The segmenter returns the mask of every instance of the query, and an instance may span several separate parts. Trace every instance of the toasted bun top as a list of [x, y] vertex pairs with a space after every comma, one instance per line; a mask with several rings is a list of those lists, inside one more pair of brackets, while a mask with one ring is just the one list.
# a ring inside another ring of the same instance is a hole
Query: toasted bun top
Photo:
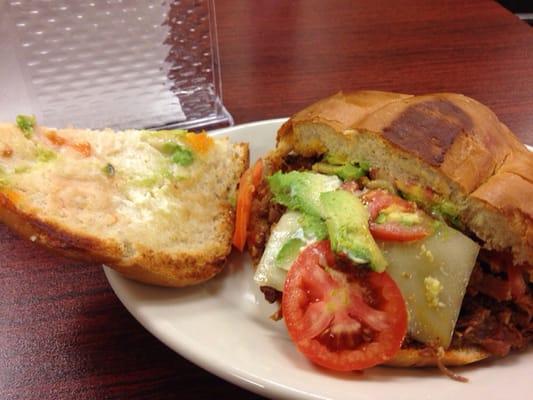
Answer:
[[[311, 122], [329, 124], [340, 132], [355, 130], [366, 130], [379, 133], [388, 140], [408, 152], [421, 158], [431, 165], [439, 168], [446, 174], [462, 185], [469, 194], [483, 184], [490, 176], [499, 171], [506, 171], [517, 175], [528, 181], [533, 183], [533, 158], [526, 148], [506, 126], [502, 124], [490, 109], [475, 100], [460, 94], [441, 93], [418, 96], [387, 92], [373, 91], [360, 91], [347, 94], [340, 93], [317, 102], [294, 115], [279, 133], [278, 142], [291, 131], [290, 126]], [[474, 170], [463, 168], [466, 163], [479, 167]]]
[[[497, 117], [490, 109], [475, 100], [460, 94], [441, 93], [418, 96], [376, 91], [360, 91], [351, 93], [339, 93], [315, 103], [294, 115], [279, 131], [277, 153], [284, 154], [293, 151], [305, 155], [320, 154], [333, 149], [361, 147], [361, 136], [371, 136], [374, 142], [383, 142], [394, 151], [394, 159], [388, 155], [390, 163], [395, 161], [399, 167], [400, 161], [408, 158], [416, 161], [410, 176], [425, 176], [425, 183], [429, 184], [441, 194], [457, 197], [461, 203], [474, 198], [476, 202], [465, 211], [465, 217], [475, 226], [469, 227], [492, 247], [499, 250], [512, 247], [517, 261], [524, 262], [533, 257], [533, 159], [533, 155]], [[485, 222], [495, 225], [505, 222], [499, 216], [503, 216], [512, 226], [514, 238], [512, 242], [500, 243], [499, 239], [483, 233], [481, 224]], [[485, 221], [474, 221], [474, 214], [487, 209], [491, 210]], [[366, 152], [370, 162], [387, 163], [376, 153]], [[334, 143], [331, 132], [337, 135]], [[387, 167], [394, 171], [395, 165]]]

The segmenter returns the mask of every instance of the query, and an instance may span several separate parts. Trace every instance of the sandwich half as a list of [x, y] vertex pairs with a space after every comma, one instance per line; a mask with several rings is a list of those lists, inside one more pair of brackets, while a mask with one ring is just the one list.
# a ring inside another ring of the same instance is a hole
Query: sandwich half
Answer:
[[[351, 282], [350, 274], [383, 273], [391, 277], [398, 287], [405, 302], [408, 320], [405, 334], [395, 349], [373, 363], [397, 366], [464, 365], [493, 356], [506, 356], [510, 351], [526, 349], [533, 336], [533, 156], [485, 105], [463, 95], [442, 93], [419, 96], [377, 91], [361, 91], [352, 93], [340, 93], [315, 103], [291, 117], [278, 131], [276, 148], [262, 160], [263, 174], [257, 185], [252, 203], [247, 236], [247, 247], [257, 267], [255, 278], [269, 301], [281, 300], [283, 314], [290, 308], [289, 332], [295, 342], [305, 343], [303, 352], [337, 352], [348, 358], [350, 350], [362, 349], [372, 353], [372, 342], [381, 338], [380, 327], [347, 311], [352, 323], [339, 330], [334, 318], [340, 318], [343, 301], [332, 301], [331, 290], [325, 307], [334, 317], [318, 310], [323, 293], [291, 270], [312, 253], [306, 250], [324, 239], [333, 251], [335, 268], [322, 257], [322, 271], [330, 272], [334, 279]], [[284, 291], [299, 282], [298, 302], [296, 323]], [[357, 343], [347, 343], [350, 329], [356, 332]], [[322, 288], [329, 287], [324, 273], [314, 270], [322, 279]], [[344, 195], [341, 191], [356, 197], [357, 207]], [[354, 211], [362, 204], [367, 213]], [[336, 279], [339, 270], [348, 277]], [[363, 297], [369, 306], [374, 300]], [[312, 340], [316, 348], [309, 351]]]
[[109, 130], [59, 129], [37, 126], [33, 117], [19, 116], [16, 123], [0, 123], [0, 220], [22, 236], [69, 257], [104, 263], [130, 278], [145, 283], [176, 287], [200, 283], [220, 272], [230, 251], [234, 222], [234, 198], [239, 177], [248, 165], [248, 144], [235, 144], [224, 138], [177, 130], [158, 131], [130, 130], [116, 132]]

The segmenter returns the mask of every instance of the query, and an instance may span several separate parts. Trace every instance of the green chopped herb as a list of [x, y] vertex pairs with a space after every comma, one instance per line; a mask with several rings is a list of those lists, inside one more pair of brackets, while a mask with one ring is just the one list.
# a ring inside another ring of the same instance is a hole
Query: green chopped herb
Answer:
[[21, 130], [26, 138], [30, 138], [32, 136], [35, 124], [36, 124], [36, 120], [34, 115], [30, 116], [24, 115], [18, 115], [16, 118], [16, 122], [18, 126]]
[[56, 158], [56, 153], [52, 150], [42, 146], [38, 145], [36, 149], [36, 151], [35, 155], [37, 160], [41, 162], [48, 162]]
[[181, 146], [180, 145], [176, 143], [171, 141], [166, 141], [168, 142], [163, 143], [160, 148], [160, 152], [166, 155], [173, 155], [177, 150], [181, 148]]
[[184, 178], [179, 176], [173, 174], [173, 173], [170, 169], [166, 168], [161, 168], [159, 171], [159, 175], [164, 179], [179, 179]]
[[28, 172], [31, 168], [30, 166], [26, 165], [18, 167], [17, 166], [14, 170], [15, 173], [18, 174], [24, 173]]
[[136, 179], [133, 181], [137, 186], [149, 188], [155, 186], [160, 180], [160, 178], [156, 175], [152, 175], [142, 178]]
[[236, 206], [236, 198], [235, 193], [233, 193], [228, 196], [228, 200], [232, 208], [235, 208]]
[[183, 147], [178, 145], [179, 146], [176, 150], [172, 155], [171, 158], [174, 163], [184, 166], [186, 166], [190, 165], [194, 161], [194, 157], [193, 153], [189, 150]]
[[4, 169], [0, 166], [0, 187], [5, 186], [7, 186], [9, 183], [9, 181], [7, 177], [7, 174]]
[[144, 141], [156, 149], [162, 154], [169, 157], [173, 163], [183, 166], [187, 166], [193, 163], [194, 159], [194, 153], [186, 147], [179, 143], [188, 132], [189, 131], [177, 129], [177, 130], [144, 131], [143, 132], [140, 139]]
[[109, 177], [114, 177], [115, 175], [115, 169], [111, 163], [107, 163], [102, 169], [103, 173]]
[[148, 175], [144, 177], [139, 178], [139, 177], [133, 179], [132, 183], [140, 187], [144, 187], [149, 188], [163, 183], [165, 179], [169, 180], [174, 181], [180, 180], [185, 178], [184, 176], [174, 175], [172, 171], [166, 168], [162, 168], [151, 175]]
[[184, 136], [187, 132], [186, 130], [182, 130], [176, 129], [178, 130], [169, 130], [151, 131], [147, 130], [142, 132], [141, 140], [145, 141], [151, 144], [155, 140], [175, 140], [180, 138]]

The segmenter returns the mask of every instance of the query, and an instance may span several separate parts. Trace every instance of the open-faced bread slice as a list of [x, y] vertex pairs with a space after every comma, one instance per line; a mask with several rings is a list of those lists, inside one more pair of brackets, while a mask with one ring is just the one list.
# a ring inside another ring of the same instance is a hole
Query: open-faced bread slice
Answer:
[[238, 179], [248, 164], [248, 144], [232, 144], [228, 139], [178, 131], [150, 131], [130, 130], [115, 132], [109, 130], [55, 129], [32, 125], [32, 120], [21, 118], [18, 124], [0, 124], [0, 220], [25, 237], [68, 256], [105, 263], [128, 277], [143, 282], [166, 286], [185, 286], [205, 281], [220, 272], [230, 251], [234, 220], [233, 204]]

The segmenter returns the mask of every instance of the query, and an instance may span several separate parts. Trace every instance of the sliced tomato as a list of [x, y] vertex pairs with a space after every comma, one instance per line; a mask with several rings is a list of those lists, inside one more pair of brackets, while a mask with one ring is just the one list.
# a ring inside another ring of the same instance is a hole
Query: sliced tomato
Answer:
[[351, 265], [347, 268], [337, 265], [328, 241], [320, 241], [303, 250], [289, 271], [285, 283], [282, 301], [282, 312], [290, 335], [300, 351], [313, 362], [324, 367], [340, 371], [362, 370], [382, 363], [393, 357], [399, 350], [407, 330], [407, 313], [404, 300], [399, 289], [387, 273], [378, 273], [362, 268], [356, 268]]
[[415, 211], [416, 207], [414, 203], [407, 201], [385, 190], [381, 189], [377, 189], [368, 192], [363, 195], [362, 199], [369, 211], [371, 220], [373, 220], [379, 215], [380, 211], [393, 205], [396, 205], [400, 209], [410, 212]]
[[426, 237], [430, 234], [430, 230], [426, 226], [422, 225], [407, 226], [396, 222], [392, 222], [380, 224], [370, 222], [369, 227], [371, 233], [374, 238], [379, 240], [404, 242], [420, 240]]
[[243, 251], [246, 242], [246, 238], [253, 196], [255, 189], [259, 184], [262, 178], [263, 168], [263, 163], [260, 158], [254, 165], [253, 167], [244, 172], [240, 179], [239, 184], [236, 208], [236, 215], [235, 228], [232, 242], [235, 247], [241, 251]]
[[[365, 203], [369, 211], [370, 217], [369, 227], [371, 233], [375, 239], [389, 241], [398, 241], [402, 242], [419, 240], [425, 238], [433, 232], [429, 222], [430, 218], [421, 211], [417, 209], [415, 204], [405, 200], [385, 190], [378, 189], [365, 193], [362, 197], [363, 202]], [[390, 221], [377, 224], [376, 219], [382, 210], [386, 209], [393, 206], [399, 211], [407, 213], [419, 214], [422, 223], [409, 225], [394, 221]]]

